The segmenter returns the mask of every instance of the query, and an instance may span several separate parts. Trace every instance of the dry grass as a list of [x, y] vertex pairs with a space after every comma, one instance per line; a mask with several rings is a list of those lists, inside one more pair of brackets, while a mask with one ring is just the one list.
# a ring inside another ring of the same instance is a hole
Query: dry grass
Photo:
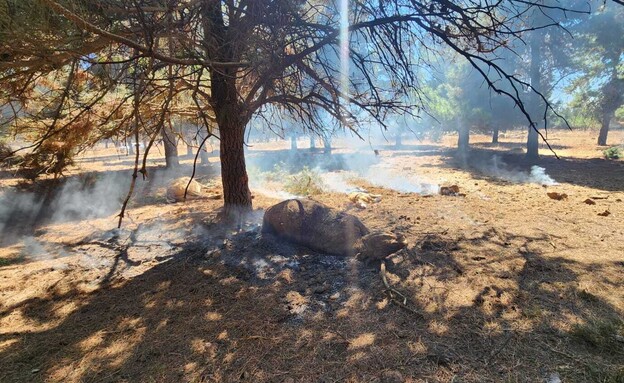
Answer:
[[[557, 372], [564, 382], [622, 382], [622, 318], [624, 314], [624, 228], [624, 203], [622, 161], [605, 161], [589, 133], [557, 135], [563, 161], [546, 156], [542, 166], [561, 184], [547, 189], [569, 194], [567, 201], [551, 201], [541, 185], [508, 183], [453, 161], [445, 138], [441, 144], [406, 143], [403, 150], [381, 149], [381, 159], [404, 176], [459, 186], [465, 197], [417, 196], [362, 184], [382, 199], [365, 210], [355, 210], [344, 195], [323, 192], [313, 198], [356, 215], [371, 229], [393, 230], [407, 237], [410, 246], [386, 261], [388, 285], [405, 295], [412, 312], [389, 302], [377, 265], [320, 255], [258, 234], [261, 211], [248, 219], [241, 233], [214, 221], [221, 201], [202, 199], [180, 204], [164, 204], [163, 189], [150, 189], [138, 198], [119, 237], [110, 237], [114, 216], [44, 225], [25, 235], [32, 243], [18, 242], [0, 250], [0, 382], [321, 382], [537, 382]], [[474, 156], [488, 156], [512, 149], [523, 137], [504, 137], [499, 147], [485, 145], [486, 137], [474, 137]], [[264, 209], [277, 201], [256, 192], [254, 205]], [[104, 161], [82, 161], [85, 170], [105, 169]], [[516, 155], [504, 159], [512, 166], [524, 166]], [[34, 258], [30, 252], [37, 248], [48, 256]], [[607, 217], [597, 216], [607, 208], [612, 213]], [[123, 165], [109, 158], [114, 170]], [[594, 196], [596, 205], [582, 203]]]

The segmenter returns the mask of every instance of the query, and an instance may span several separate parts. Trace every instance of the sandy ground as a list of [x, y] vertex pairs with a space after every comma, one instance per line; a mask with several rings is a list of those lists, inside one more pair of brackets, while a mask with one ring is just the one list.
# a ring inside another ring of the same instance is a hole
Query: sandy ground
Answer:
[[[595, 132], [550, 132], [559, 160], [545, 150], [539, 165], [558, 184], [546, 186], [530, 178], [531, 166], [522, 162], [522, 133], [504, 135], [499, 145], [487, 144], [488, 136], [475, 136], [469, 161], [457, 157], [452, 147], [456, 137], [446, 136], [440, 143], [408, 141], [399, 150], [390, 145], [377, 146], [376, 166], [408, 184], [458, 185], [463, 196], [422, 195], [383, 188], [373, 178], [353, 181], [353, 185], [381, 195], [381, 201], [358, 210], [342, 192], [323, 192], [310, 198], [358, 216], [370, 229], [398, 232], [407, 238], [409, 246], [385, 261], [389, 291], [380, 278], [380, 265], [320, 254], [260, 233], [262, 210], [280, 200], [255, 190], [254, 212], [239, 229], [223, 227], [215, 219], [222, 201], [206, 198], [171, 204], [166, 202], [164, 186], [169, 178], [189, 174], [191, 159], [185, 159], [179, 174], [164, 173], [158, 152], [150, 158], [151, 179], [140, 183], [121, 230], [116, 230], [116, 205], [96, 202], [125, 194], [125, 189], [89, 195], [79, 212], [50, 213], [45, 202], [35, 218], [20, 219], [22, 198], [15, 197], [0, 249], [0, 382], [540, 382], [624, 382], [624, 162], [603, 160], [601, 149], [594, 145]], [[88, 153], [69, 174], [84, 184], [119, 173], [126, 188], [130, 158], [101, 148]], [[266, 167], [291, 156], [288, 142], [254, 143], [247, 155], [251, 162]], [[199, 179], [210, 195], [221, 192], [215, 165], [199, 172]], [[39, 187], [20, 192], [53, 201], [48, 189]], [[354, 151], [338, 140], [333, 154], [336, 158]], [[2, 181], [6, 191], [18, 181], [6, 172]], [[550, 199], [548, 192], [566, 193], [566, 200]], [[624, 133], [615, 131], [610, 141], [623, 142]], [[319, 156], [302, 149], [297, 158]], [[104, 207], [84, 216], [95, 205]]]

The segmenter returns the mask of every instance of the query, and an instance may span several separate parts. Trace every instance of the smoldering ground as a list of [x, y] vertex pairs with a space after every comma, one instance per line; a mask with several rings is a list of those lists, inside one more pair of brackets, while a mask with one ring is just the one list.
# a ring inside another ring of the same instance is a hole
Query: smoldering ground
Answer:
[[[325, 153], [322, 149], [306, 148], [269, 151], [252, 150], [248, 151], [247, 163], [249, 167], [250, 185], [252, 190], [263, 194], [282, 199], [295, 197], [296, 193], [288, 192], [284, 186], [287, 178], [305, 172], [310, 172], [320, 184], [319, 188], [324, 192], [347, 193], [363, 190], [357, 184], [363, 181], [373, 186], [381, 187], [405, 193], [433, 194], [438, 192], [438, 185], [416, 175], [408, 175], [402, 174], [387, 164], [379, 150], [375, 150], [373, 145], [358, 141], [358, 145], [354, 145], [348, 140], [337, 140], [335, 149], [330, 153]], [[375, 145], [381, 147], [384, 141]]]
[[467, 166], [472, 168], [487, 176], [495, 179], [518, 184], [535, 184], [545, 186], [551, 186], [558, 185], [558, 182], [549, 175], [544, 167], [536, 165], [529, 165], [522, 163], [517, 164], [511, 163], [499, 155], [495, 155], [488, 156], [478, 155], [469, 156]]
[[[47, 225], [62, 223], [79, 223], [86, 220], [111, 217], [111, 229], [116, 225], [115, 215], [119, 213], [130, 186], [132, 171], [125, 171], [89, 173], [57, 180], [44, 180], [32, 185], [5, 190], [0, 196], [0, 244], [9, 245], [20, 241], [25, 236], [31, 236]], [[159, 201], [155, 191], [165, 186], [173, 178], [190, 173], [189, 169], [179, 168], [174, 170], [158, 169], [150, 169], [149, 176], [146, 180], [139, 176], [131, 201], [131, 205], [141, 204]]]

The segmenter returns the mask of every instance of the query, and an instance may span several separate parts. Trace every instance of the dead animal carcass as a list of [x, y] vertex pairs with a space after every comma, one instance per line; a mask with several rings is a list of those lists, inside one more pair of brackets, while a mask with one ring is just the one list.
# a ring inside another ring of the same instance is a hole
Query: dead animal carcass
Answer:
[[391, 233], [371, 233], [358, 218], [352, 215], [332, 209], [322, 204], [310, 200], [300, 199], [291, 199], [280, 203], [271, 207], [265, 212], [262, 229], [263, 233], [270, 233], [294, 243], [300, 244], [317, 251], [334, 255], [349, 256], [359, 255], [359, 257], [367, 259], [382, 259], [406, 246], [404, 238]]
[[348, 194], [348, 199], [357, 207], [361, 209], [365, 209], [368, 204], [380, 202], [382, 195], [371, 194], [366, 192], [353, 192]]
[[168, 202], [177, 202], [184, 201], [185, 190], [188, 184], [187, 198], [197, 197], [202, 195], [202, 187], [199, 183], [194, 180], [191, 181], [189, 186], [190, 177], [183, 177], [173, 180], [168, 186], [166, 192], [166, 197]]

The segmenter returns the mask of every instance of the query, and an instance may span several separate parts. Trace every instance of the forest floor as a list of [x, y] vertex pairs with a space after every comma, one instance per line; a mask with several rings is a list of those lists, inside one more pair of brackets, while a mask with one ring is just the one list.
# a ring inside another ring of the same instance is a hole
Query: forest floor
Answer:
[[[605, 160], [592, 132], [550, 132], [559, 160], [543, 148], [538, 171], [523, 162], [522, 133], [503, 135], [497, 145], [489, 144], [487, 136], [473, 136], [471, 156], [465, 161], [456, 156], [451, 135], [438, 142], [405, 142], [401, 148], [385, 145], [355, 151], [337, 141], [331, 160], [337, 169], [374, 162], [376, 177], [352, 180], [353, 185], [381, 195], [381, 200], [359, 210], [336, 188], [313, 195], [312, 199], [358, 216], [368, 228], [404, 234], [409, 246], [385, 260], [390, 293], [380, 277], [380, 265], [322, 254], [260, 234], [262, 211], [286, 195], [280, 191], [253, 188], [255, 212], [237, 228], [221, 226], [216, 217], [223, 201], [202, 197], [182, 203], [167, 203], [164, 186], [170, 178], [189, 175], [191, 159], [186, 157], [177, 173], [165, 172], [158, 152], [149, 159], [151, 178], [140, 180], [121, 230], [116, 230], [119, 201], [126, 194], [133, 160], [103, 147], [85, 154], [64, 181], [22, 186], [8, 171], [1, 178], [5, 195], [0, 211], [0, 382], [624, 382], [624, 160]], [[288, 141], [253, 144], [248, 153], [252, 177], [292, 158]], [[220, 179], [215, 165], [199, 169], [198, 179], [211, 194], [220, 193]], [[427, 185], [459, 185], [461, 196], [445, 196], [431, 192]], [[320, 154], [302, 148], [296, 156], [297, 163], [313, 165]], [[429, 190], [424, 195], [403, 190], [401, 184]], [[609, 140], [622, 143], [624, 132], [615, 131]], [[548, 192], [566, 193], [564, 200], [549, 199]], [[543, 186], [545, 174], [558, 184]]]

